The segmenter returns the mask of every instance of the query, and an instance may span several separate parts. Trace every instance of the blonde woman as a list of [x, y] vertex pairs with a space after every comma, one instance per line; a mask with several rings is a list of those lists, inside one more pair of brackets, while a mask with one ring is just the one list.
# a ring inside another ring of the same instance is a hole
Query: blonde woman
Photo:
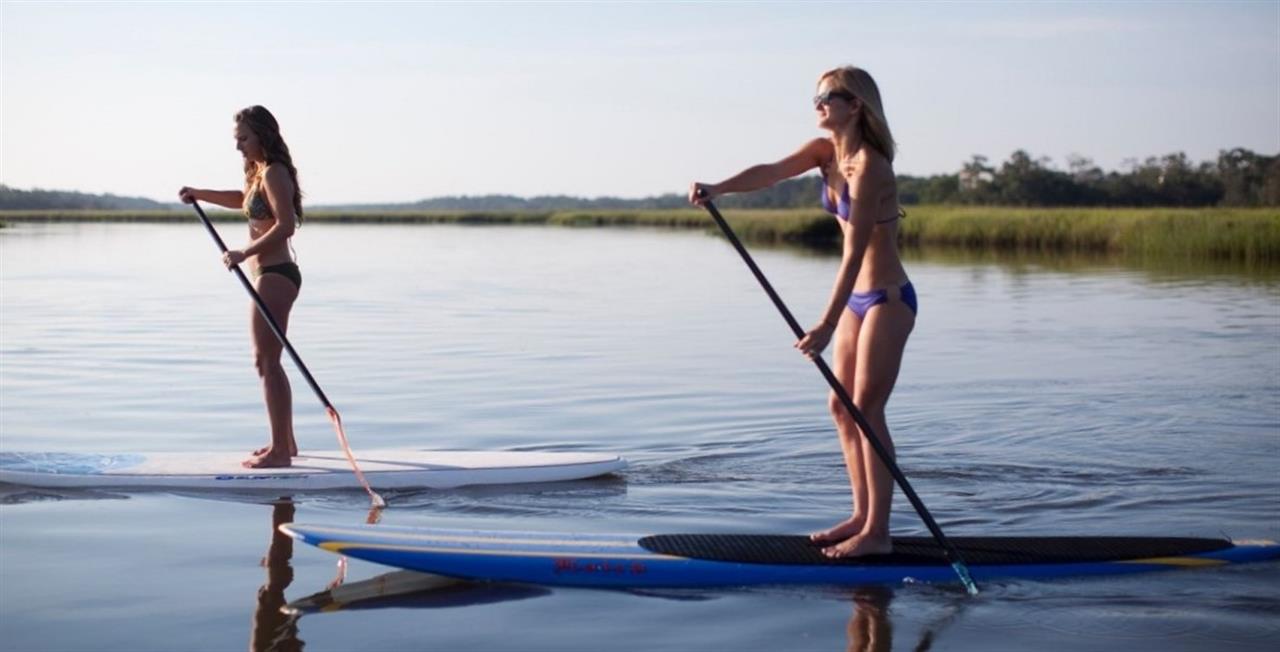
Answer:
[[[818, 126], [830, 134], [810, 141], [794, 153], [778, 162], [753, 166], [717, 184], [692, 183], [688, 200], [697, 205], [722, 194], [757, 190], [817, 168], [822, 174], [821, 203], [839, 222], [843, 236], [843, 253], [829, 301], [817, 324], [794, 345], [810, 360], [834, 342], [832, 369], [891, 456], [894, 450], [884, 411], [897, 378], [905, 345], [916, 320], [917, 298], [899, 256], [897, 241], [900, 219], [906, 215], [899, 206], [893, 163], [895, 148], [876, 83], [866, 71], [852, 66], [831, 70], [820, 75], [814, 105]], [[851, 557], [892, 552], [888, 525], [894, 487], [892, 476], [833, 391], [828, 404], [837, 428], [852, 491], [851, 517], [810, 537], [830, 557]]]
[[[247, 260], [253, 269], [254, 286], [283, 332], [287, 331], [289, 313], [299, 293], [302, 280], [300, 270], [291, 254], [289, 240], [302, 218], [301, 194], [294, 165], [276, 119], [265, 107], [255, 105], [240, 111], [234, 115], [236, 148], [244, 158], [245, 189], [220, 191], [183, 187], [178, 194], [183, 202], [190, 203], [199, 200], [244, 211], [249, 229], [249, 243], [242, 249], [229, 251], [223, 255], [223, 263], [229, 268]], [[280, 360], [282, 345], [255, 306], [251, 305], [251, 328], [255, 365], [262, 382], [271, 433], [270, 444], [253, 452], [243, 465], [250, 468], [288, 467], [298, 450], [292, 427], [292, 397], [290, 384]]]

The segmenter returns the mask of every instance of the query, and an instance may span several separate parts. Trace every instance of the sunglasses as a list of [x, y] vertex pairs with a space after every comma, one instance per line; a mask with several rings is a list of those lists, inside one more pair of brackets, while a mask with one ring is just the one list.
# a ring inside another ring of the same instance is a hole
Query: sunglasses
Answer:
[[829, 105], [832, 98], [841, 98], [848, 102], [852, 102], [855, 98], [854, 94], [843, 91], [832, 90], [813, 96], [813, 104], [815, 108], [821, 105]]

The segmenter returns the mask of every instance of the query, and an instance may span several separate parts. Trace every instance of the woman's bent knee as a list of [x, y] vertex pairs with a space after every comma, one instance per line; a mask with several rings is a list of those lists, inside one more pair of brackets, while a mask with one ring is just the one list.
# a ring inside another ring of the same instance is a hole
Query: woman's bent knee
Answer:
[[857, 427], [856, 421], [844, 403], [836, 394], [832, 393], [829, 399], [828, 404], [829, 411], [836, 424], [843, 429], [853, 432]]
[[855, 393], [854, 397], [854, 403], [864, 415], [870, 417], [874, 414], [878, 415], [884, 412], [887, 402], [887, 396], [881, 391], [862, 390]]
[[284, 370], [278, 356], [255, 355], [254, 364], [259, 376], [263, 378], [283, 374]]

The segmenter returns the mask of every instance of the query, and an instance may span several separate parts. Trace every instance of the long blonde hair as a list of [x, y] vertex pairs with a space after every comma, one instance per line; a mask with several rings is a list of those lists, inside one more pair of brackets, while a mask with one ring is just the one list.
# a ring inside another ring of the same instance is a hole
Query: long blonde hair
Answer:
[[857, 124], [852, 127], [858, 130], [863, 140], [892, 163], [895, 155], [896, 147], [885, 114], [878, 86], [869, 73], [859, 67], [845, 66], [824, 72], [817, 81], [820, 86], [824, 80], [830, 79], [835, 90], [841, 90], [852, 94], [862, 101], [862, 109]]
[[[267, 165], [278, 162], [285, 166], [293, 183], [294, 189], [292, 201], [298, 223], [302, 222], [303, 211], [301, 202], [302, 194], [298, 181], [297, 171], [292, 161], [290, 151], [281, 134], [278, 122], [266, 108], [260, 105], [254, 105], [238, 111], [234, 117], [236, 123], [245, 125], [257, 136]], [[244, 165], [246, 192], [247, 194], [255, 181], [258, 170], [256, 164], [247, 160]]]

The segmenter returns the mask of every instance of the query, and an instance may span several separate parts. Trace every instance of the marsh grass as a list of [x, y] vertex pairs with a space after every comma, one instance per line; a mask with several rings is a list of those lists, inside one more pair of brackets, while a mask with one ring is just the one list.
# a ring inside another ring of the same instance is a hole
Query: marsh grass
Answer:
[[[1031, 208], [939, 206], [909, 206], [907, 219], [901, 221], [901, 241], [905, 248], [924, 247], [1053, 253], [1096, 252], [1143, 258], [1232, 261], [1250, 266], [1280, 264], [1280, 209], [1179, 208]], [[306, 216], [309, 223], [365, 223], [507, 225], [551, 225], [571, 227], [615, 227], [619, 226], [717, 230], [705, 211], [690, 208], [677, 210], [622, 210], [538, 212], [491, 211], [310, 211]], [[837, 221], [817, 208], [780, 210], [738, 210], [725, 212], [725, 217], [743, 241], [760, 244], [797, 244], [818, 249], [838, 249], [841, 237]], [[0, 211], [0, 222], [179, 222], [196, 220], [190, 211]], [[210, 211], [210, 218], [223, 222], [243, 220], [238, 212]]]
[[903, 223], [902, 238], [906, 246], [935, 246], [974, 249], [1015, 250], [1049, 252], [1105, 252], [1148, 258], [1173, 258], [1231, 260], [1251, 264], [1280, 264], [1280, 210], [1215, 208], [1201, 209], [1146, 209], [1124, 208], [1055, 209], [928, 206], [915, 208]]

